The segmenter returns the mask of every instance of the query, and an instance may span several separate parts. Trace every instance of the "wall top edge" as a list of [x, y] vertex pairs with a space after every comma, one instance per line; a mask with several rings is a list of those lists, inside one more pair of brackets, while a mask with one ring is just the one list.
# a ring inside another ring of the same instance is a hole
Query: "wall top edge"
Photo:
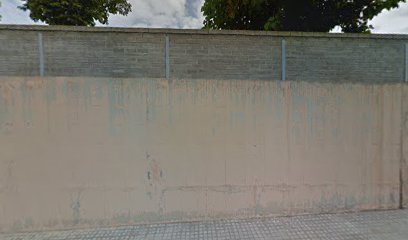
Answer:
[[310, 32], [290, 32], [268, 31], [258, 31], [236, 30], [218, 30], [196, 29], [178, 29], [156, 28], [127, 28], [105, 27], [95, 27], [73, 26], [58, 26], [36, 25], [8, 25], [0, 24], [0, 31], [4, 30], [27, 31], [50, 31], [73, 32], [96, 32], [139, 33], [169, 34], [206, 35], [232, 35], [255, 36], [265, 36], [288, 37], [305, 37], [328, 38], [351, 38], [374, 39], [395, 39], [408, 40], [408, 34], [366, 34], [344, 33], [332, 33]]

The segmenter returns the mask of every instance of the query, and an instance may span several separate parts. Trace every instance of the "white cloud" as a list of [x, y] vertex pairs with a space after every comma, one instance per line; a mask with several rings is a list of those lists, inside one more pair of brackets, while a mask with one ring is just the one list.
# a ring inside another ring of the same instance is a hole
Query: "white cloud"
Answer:
[[[132, 11], [128, 16], [112, 15], [109, 19], [109, 26], [118, 27], [139, 27], [162, 28], [201, 28], [203, 20], [201, 9], [204, 0], [129, 0], [132, 4]], [[408, 34], [408, 3], [402, 3], [399, 8], [388, 11], [384, 11], [370, 22], [374, 27], [373, 33], [404, 33]], [[0, 8], [0, 13], [3, 17], [1, 23], [6, 24], [35, 24], [29, 17], [29, 14], [17, 8], [21, 4], [21, 0], [1, 0], [3, 5]]]
[[132, 11], [128, 16], [121, 16], [117, 15], [110, 17], [110, 26], [142, 27], [165, 28], [201, 28], [203, 19], [200, 11], [203, 0], [169, 0], [165, 1], [161, 0], [130, 0], [133, 6]]
[[374, 26], [374, 30], [371, 32], [378, 33], [403, 33], [408, 34], [408, 3], [402, 3], [399, 8], [390, 11], [386, 10], [373, 19], [370, 23]]
[[2, 18], [0, 22], [2, 24], [34, 24], [34, 23], [29, 17], [29, 13], [21, 10], [17, 8], [17, 6], [21, 6], [22, 1], [20, 0], [0, 0], [1, 1], [0, 14]]

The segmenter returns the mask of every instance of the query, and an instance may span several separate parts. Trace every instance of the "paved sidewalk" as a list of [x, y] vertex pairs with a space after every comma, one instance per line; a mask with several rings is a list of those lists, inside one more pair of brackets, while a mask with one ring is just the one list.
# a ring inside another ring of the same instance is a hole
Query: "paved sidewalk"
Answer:
[[204, 222], [146, 225], [111, 228], [104, 228], [84, 230], [65, 231], [36, 233], [4, 234], [0, 234], [0, 240], [31, 240], [44, 239], [67, 240], [116, 240], [153, 239], [161, 240], [166, 239], [183, 240], [190, 239], [194, 240], [219, 239], [250, 239], [256, 240], [260, 239], [309, 240], [323, 239], [338, 240], [357, 240], [361, 239], [396, 240], [404, 240], [408, 239], [408, 210], [395, 210], [393, 211], [382, 211], [324, 215], [313, 215], [290, 217], [282, 217], [244, 220], [228, 220]]

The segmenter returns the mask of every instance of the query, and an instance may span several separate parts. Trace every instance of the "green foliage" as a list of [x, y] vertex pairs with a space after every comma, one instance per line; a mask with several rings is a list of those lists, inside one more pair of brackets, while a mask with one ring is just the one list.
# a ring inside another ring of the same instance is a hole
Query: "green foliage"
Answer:
[[206, 0], [201, 10], [205, 17], [204, 24], [204, 28], [217, 29], [267, 30], [328, 32], [336, 26], [340, 26], [344, 32], [369, 32], [372, 27], [367, 22], [379, 14], [382, 10], [387, 9], [397, 8], [400, 2], [404, 2], [407, 0]]
[[126, 1], [128, 0], [23, 0], [23, 5], [19, 8], [23, 10], [30, 10], [30, 17], [35, 21], [40, 20], [51, 25], [65, 25], [88, 26], [94, 26], [96, 20], [103, 24], [107, 24], [108, 20], [109, 14], [116, 14], [127, 15], [131, 10], [131, 4]]

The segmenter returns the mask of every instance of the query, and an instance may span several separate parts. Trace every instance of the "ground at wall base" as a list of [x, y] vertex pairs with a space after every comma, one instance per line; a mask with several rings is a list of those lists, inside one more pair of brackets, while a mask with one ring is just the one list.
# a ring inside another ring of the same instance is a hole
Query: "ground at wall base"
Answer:
[[351, 239], [355, 240], [362, 239], [374, 239], [400, 240], [408, 238], [408, 210], [391, 210], [387, 211], [378, 211], [354, 213], [309, 215], [290, 217], [280, 217], [256, 219], [238, 220], [224, 220], [204, 222], [161, 224], [143, 225], [112, 228], [101, 228], [82, 230], [25, 233], [0, 235], [0, 240], [35, 240], [39, 239], [72, 240], [93, 240], [100, 239], [107, 240], [130, 239], [134, 240], [139, 239], [175, 239], [179, 240], [189, 239], [193, 240], [198, 239], [208, 240], [217, 239], [282, 239], [287, 240], [291, 239], [296, 240], [329, 239], [336, 240]]

